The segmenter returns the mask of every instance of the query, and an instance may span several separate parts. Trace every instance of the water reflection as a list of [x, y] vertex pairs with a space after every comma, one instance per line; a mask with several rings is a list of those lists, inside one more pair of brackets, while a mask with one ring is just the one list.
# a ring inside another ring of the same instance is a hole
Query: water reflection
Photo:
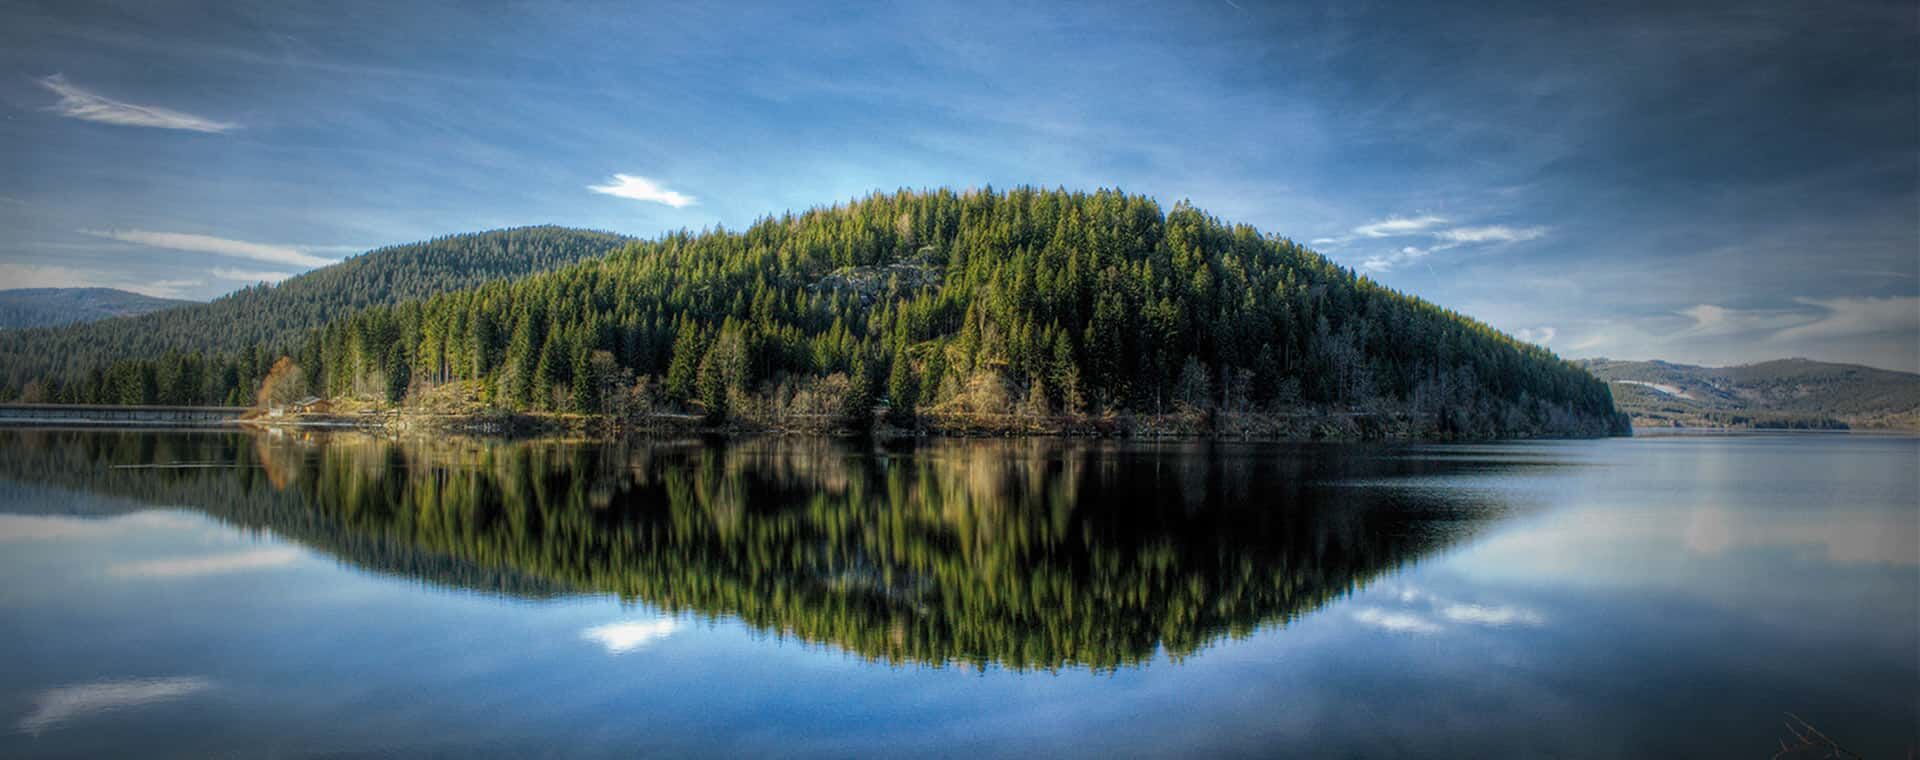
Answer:
[[681, 628], [682, 622], [669, 618], [652, 620], [613, 623], [591, 627], [583, 632], [583, 638], [599, 643], [611, 654], [623, 654], [638, 650], [672, 635]]
[[51, 688], [35, 697], [33, 710], [21, 719], [16, 728], [21, 732], [36, 735], [66, 722], [105, 712], [135, 708], [154, 703], [185, 698], [211, 689], [214, 685], [209, 679], [198, 677], [177, 677], [170, 678], [111, 681]]
[[[0, 475], [21, 481], [84, 488], [151, 504], [187, 505], [244, 528], [270, 530], [364, 568], [452, 586], [530, 598], [572, 593], [612, 594], [658, 608], [666, 618], [603, 624], [581, 634], [614, 653], [635, 651], [676, 632], [680, 613], [736, 618], [763, 630], [893, 663], [998, 665], [1015, 669], [1110, 668], [1141, 663], [1161, 652], [1177, 660], [1219, 639], [1285, 623], [1461, 539], [1515, 508], [1514, 497], [1439, 486], [1452, 477], [1560, 465], [1552, 456], [1482, 458], [1349, 449], [1118, 445], [1044, 441], [949, 442], [906, 450], [853, 449], [830, 441], [767, 439], [734, 444], [647, 445], [423, 439], [399, 442], [357, 434], [306, 436], [11, 431], [0, 433]], [[1455, 625], [1539, 625], [1532, 610], [1435, 602], [1424, 612], [1367, 608], [1354, 613], [1362, 625], [1418, 633]], [[149, 576], [271, 566], [291, 558], [263, 551], [143, 563], [128, 573]]]

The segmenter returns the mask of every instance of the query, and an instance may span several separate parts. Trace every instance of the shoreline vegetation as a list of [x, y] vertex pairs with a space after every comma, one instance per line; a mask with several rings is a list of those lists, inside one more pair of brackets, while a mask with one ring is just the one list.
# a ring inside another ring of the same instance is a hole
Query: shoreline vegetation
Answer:
[[1347, 410], [1300, 407], [1283, 410], [1221, 410], [1181, 406], [1165, 413], [1064, 414], [1034, 410], [1004, 412], [925, 410], [906, 417], [886, 404], [863, 408], [794, 406], [790, 397], [777, 404], [766, 399], [736, 398], [724, 420], [702, 409], [641, 407], [595, 413], [514, 411], [498, 408], [428, 409], [388, 405], [366, 399], [311, 403], [307, 411], [253, 409], [236, 421], [243, 426], [271, 429], [347, 429], [391, 433], [434, 433], [510, 437], [570, 434], [630, 437], [734, 436], [789, 435], [897, 439], [920, 438], [1046, 437], [1279, 441], [1352, 441], [1485, 440], [1497, 438], [1587, 438], [1632, 435], [1610, 424], [1579, 425], [1576, 420], [1541, 420], [1532, 425], [1515, 409], [1503, 429], [1442, 430], [1445, 415], [1398, 409]]

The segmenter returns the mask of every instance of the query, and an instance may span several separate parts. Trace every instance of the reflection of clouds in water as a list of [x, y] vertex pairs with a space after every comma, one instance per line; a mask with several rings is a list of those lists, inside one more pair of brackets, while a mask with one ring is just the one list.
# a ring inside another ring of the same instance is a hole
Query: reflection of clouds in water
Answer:
[[1685, 544], [1690, 551], [1700, 554], [1717, 555], [1723, 552], [1732, 542], [1732, 529], [1728, 510], [1714, 505], [1692, 509], [1685, 535]]
[[130, 532], [161, 530], [183, 530], [200, 526], [205, 522], [185, 513], [154, 511], [145, 511], [107, 518], [94, 518], [42, 515], [0, 514], [0, 542], [85, 540], [118, 537]]
[[1365, 607], [1354, 613], [1353, 618], [1362, 624], [1398, 633], [1410, 633], [1431, 634], [1443, 630], [1441, 626], [1419, 615], [1406, 612], [1395, 612], [1376, 607]]
[[[1492, 627], [1545, 625], [1545, 617], [1537, 611], [1512, 605], [1492, 605], [1456, 602], [1411, 586], [1403, 586], [1397, 591], [1388, 591], [1390, 595], [1408, 609], [1392, 609], [1376, 606], [1364, 607], [1354, 613], [1354, 619], [1362, 624], [1389, 631], [1428, 634], [1441, 632], [1445, 627], [1430, 616], [1435, 616], [1450, 623]], [[1424, 605], [1425, 611], [1411, 609], [1416, 605]]]
[[[1744, 507], [1726, 501], [1712, 506], [1640, 508], [1609, 505], [1576, 509], [1548, 521], [1537, 521], [1497, 533], [1456, 560], [1454, 565], [1479, 578], [1511, 578], [1535, 584], [1548, 580], [1582, 586], [1661, 586], [1746, 595], [1783, 591], [1781, 587], [1757, 586], [1738, 577], [1747, 562], [1773, 560], [1748, 555], [1755, 552], [1793, 552], [1798, 559], [1835, 568], [1869, 566], [1906, 569], [1920, 564], [1920, 512], [1865, 506], [1832, 509], [1812, 502], [1803, 508]], [[1810, 581], [1786, 586], [1813, 596], [1824, 593], [1824, 585]], [[1701, 582], [1708, 572], [1721, 580], [1714, 585]]]
[[292, 548], [271, 548], [257, 550], [116, 564], [107, 569], [108, 574], [116, 577], [159, 578], [187, 577], [275, 567], [290, 564], [301, 557], [300, 551]]
[[611, 654], [621, 654], [637, 650], [670, 636], [680, 628], [680, 622], [665, 618], [651, 621], [640, 621], [606, 624], [587, 629], [583, 633], [583, 638], [600, 643]]
[[1511, 625], [1539, 626], [1544, 623], [1544, 617], [1538, 613], [1528, 609], [1504, 605], [1496, 606], [1487, 606], [1475, 604], [1451, 604], [1441, 609], [1441, 615], [1448, 620], [1459, 623], [1499, 627]]
[[20, 720], [17, 727], [22, 733], [37, 734], [64, 722], [97, 713], [142, 706], [147, 704], [190, 696], [213, 688], [211, 680], [195, 677], [181, 677], [144, 680], [109, 681], [49, 689], [35, 698], [34, 709]]
[[1717, 556], [1733, 548], [1797, 547], [1822, 547], [1827, 561], [1845, 564], [1920, 564], [1920, 520], [1913, 514], [1874, 513], [1862, 510], [1820, 510], [1789, 514], [1770, 512], [1737, 520], [1732, 510], [1718, 504], [1693, 508], [1685, 534], [1685, 546], [1696, 555]]

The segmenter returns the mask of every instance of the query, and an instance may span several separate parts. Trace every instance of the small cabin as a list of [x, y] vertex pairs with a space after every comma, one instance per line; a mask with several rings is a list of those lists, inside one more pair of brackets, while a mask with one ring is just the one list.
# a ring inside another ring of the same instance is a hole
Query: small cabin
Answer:
[[299, 414], [325, 412], [327, 407], [327, 402], [319, 397], [309, 396], [289, 404], [270, 406], [267, 411], [267, 416], [271, 418], [278, 418], [290, 413]]

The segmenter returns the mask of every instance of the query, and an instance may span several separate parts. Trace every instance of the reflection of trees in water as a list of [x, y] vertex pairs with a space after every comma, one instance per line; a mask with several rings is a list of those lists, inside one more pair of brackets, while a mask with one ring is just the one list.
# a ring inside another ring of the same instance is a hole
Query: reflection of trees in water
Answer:
[[[1014, 668], [1113, 667], [1146, 661], [1160, 648], [1177, 659], [1220, 637], [1291, 620], [1464, 535], [1504, 508], [1458, 491], [1345, 485], [1354, 481], [1462, 472], [1486, 463], [1388, 455], [1379, 449], [1107, 445], [1038, 440], [941, 442], [909, 451], [850, 449], [831, 441], [767, 439], [724, 445], [646, 445], [440, 440], [399, 443], [349, 433], [322, 437], [8, 432], [0, 473], [25, 480], [64, 483], [169, 504], [189, 504], [241, 526], [273, 530], [371, 568], [472, 588], [533, 596], [566, 591], [611, 593], [671, 610], [738, 617], [754, 626], [893, 662], [1000, 664]], [[114, 463], [237, 462], [226, 469], [111, 469]]]

